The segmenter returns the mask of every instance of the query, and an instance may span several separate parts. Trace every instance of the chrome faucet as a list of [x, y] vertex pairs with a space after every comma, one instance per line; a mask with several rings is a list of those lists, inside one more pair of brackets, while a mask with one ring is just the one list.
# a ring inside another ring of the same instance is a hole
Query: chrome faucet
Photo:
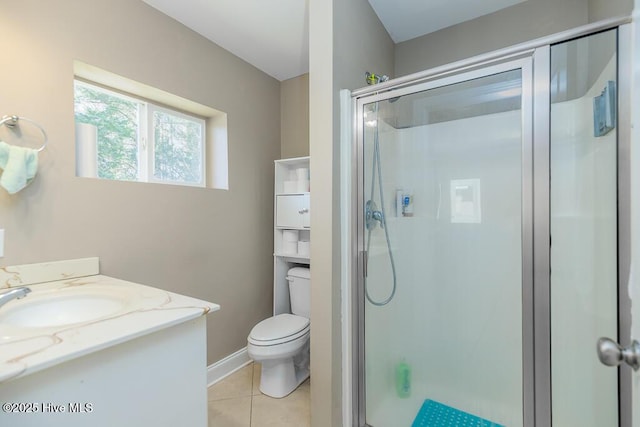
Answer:
[[27, 287], [19, 287], [0, 294], [0, 308], [5, 304], [14, 299], [20, 299], [24, 297], [31, 292], [31, 289]]

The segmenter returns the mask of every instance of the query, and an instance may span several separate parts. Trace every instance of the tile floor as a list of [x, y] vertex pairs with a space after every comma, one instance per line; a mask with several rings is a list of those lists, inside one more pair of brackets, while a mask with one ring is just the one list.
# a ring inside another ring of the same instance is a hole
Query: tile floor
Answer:
[[259, 390], [260, 365], [252, 363], [212, 386], [208, 390], [208, 427], [310, 427], [310, 384], [309, 379], [289, 395], [281, 399], [275, 399], [262, 394]]

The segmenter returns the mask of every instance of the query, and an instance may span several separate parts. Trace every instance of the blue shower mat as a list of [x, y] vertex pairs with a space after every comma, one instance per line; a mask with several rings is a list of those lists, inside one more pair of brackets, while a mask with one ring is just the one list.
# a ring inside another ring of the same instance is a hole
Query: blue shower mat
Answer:
[[432, 400], [426, 399], [412, 424], [412, 427], [505, 427], [503, 426], [481, 418]]

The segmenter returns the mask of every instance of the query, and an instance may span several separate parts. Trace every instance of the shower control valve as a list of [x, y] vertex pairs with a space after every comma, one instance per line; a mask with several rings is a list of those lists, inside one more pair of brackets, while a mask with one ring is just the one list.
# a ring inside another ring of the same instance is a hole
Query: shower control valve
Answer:
[[384, 228], [384, 217], [383, 213], [379, 210], [377, 210], [377, 206], [373, 200], [366, 201], [365, 210], [365, 224], [368, 231], [376, 227], [376, 222], [379, 222], [381, 228]]

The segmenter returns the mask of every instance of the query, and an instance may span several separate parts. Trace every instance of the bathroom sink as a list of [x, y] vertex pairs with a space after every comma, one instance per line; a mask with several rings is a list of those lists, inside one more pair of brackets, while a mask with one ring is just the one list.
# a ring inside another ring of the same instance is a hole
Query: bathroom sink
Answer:
[[102, 286], [80, 286], [48, 291], [36, 291], [19, 300], [11, 301], [0, 308], [0, 324], [17, 327], [30, 328], [54, 327], [94, 321], [124, 313], [129, 305], [130, 297], [126, 292], [112, 290]]

